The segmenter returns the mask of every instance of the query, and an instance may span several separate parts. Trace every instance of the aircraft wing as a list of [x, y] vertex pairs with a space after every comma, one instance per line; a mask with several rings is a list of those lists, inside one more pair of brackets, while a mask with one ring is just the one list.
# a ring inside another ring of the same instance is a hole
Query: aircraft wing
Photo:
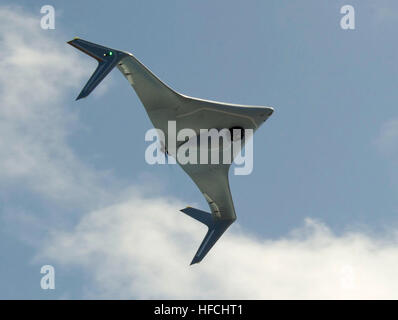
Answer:
[[196, 98], [180, 94], [169, 87], [159, 79], [147, 68], [132, 55], [130, 53], [118, 63], [117, 67], [131, 84], [146, 109], [148, 115], [155, 127], [161, 129], [167, 134], [167, 121], [176, 121], [176, 128], [177, 132], [184, 128], [189, 128], [194, 130], [198, 134], [201, 129], [241, 127], [245, 129], [251, 129], [255, 130], [272, 114], [273, 109], [269, 107], [232, 104]]
[[[191, 264], [200, 262], [230, 225], [236, 220], [236, 215], [230, 189], [228, 178], [228, 173], [229, 165], [219, 164], [201, 164], [195, 165], [187, 164], [181, 166], [184, 170], [191, 178], [199, 188], [206, 200], [212, 213], [210, 214], [200, 210], [189, 207], [180, 210], [195, 219], [203, 223], [208, 227], [208, 231], [193, 259]], [[201, 218], [206, 220], [202, 222]]]

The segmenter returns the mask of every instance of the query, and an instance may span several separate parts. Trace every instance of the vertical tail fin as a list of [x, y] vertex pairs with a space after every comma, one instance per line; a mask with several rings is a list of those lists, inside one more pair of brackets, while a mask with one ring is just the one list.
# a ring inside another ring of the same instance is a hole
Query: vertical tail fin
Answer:
[[181, 210], [180, 211], [201, 222], [208, 227], [208, 231], [204, 238], [193, 259], [190, 265], [200, 262], [207, 254], [217, 241], [227, 229], [233, 222], [234, 220], [228, 220], [216, 218], [211, 214], [191, 207], [186, 208]]
[[86, 84], [76, 99], [77, 100], [88, 96], [96, 87], [116, 65], [123, 57], [127, 56], [127, 54], [121, 51], [116, 50], [93, 43], [77, 38], [68, 42], [72, 46], [92, 57], [98, 61], [98, 65], [95, 71]]

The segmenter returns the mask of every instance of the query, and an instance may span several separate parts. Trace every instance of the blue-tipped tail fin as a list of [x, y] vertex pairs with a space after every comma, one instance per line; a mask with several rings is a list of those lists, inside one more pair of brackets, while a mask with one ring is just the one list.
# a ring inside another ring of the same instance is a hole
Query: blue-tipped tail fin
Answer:
[[200, 262], [207, 254], [217, 241], [227, 229], [233, 222], [235, 220], [227, 220], [216, 218], [211, 214], [204, 211], [189, 207], [181, 210], [180, 211], [201, 222], [208, 226], [208, 231], [196, 253], [190, 265]]
[[202, 223], [206, 225], [210, 228], [210, 226], [214, 223], [212, 215], [210, 213], [200, 210], [190, 207], [188, 207], [181, 210], [180, 211], [197, 220]]
[[127, 54], [121, 51], [116, 50], [93, 43], [77, 38], [75, 38], [67, 43], [81, 51], [92, 57], [98, 61], [98, 65], [95, 71], [86, 84], [80, 93], [76, 100], [86, 97], [90, 94], [123, 57], [127, 56]]

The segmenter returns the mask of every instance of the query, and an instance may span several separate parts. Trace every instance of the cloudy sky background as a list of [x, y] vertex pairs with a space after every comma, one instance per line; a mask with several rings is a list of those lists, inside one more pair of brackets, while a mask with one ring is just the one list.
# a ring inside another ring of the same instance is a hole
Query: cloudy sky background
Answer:
[[[340, 8], [347, 2], [291, 1], [250, 2], [242, 4], [226, 2], [147, 1], [127, 4], [101, 1], [94, 7], [82, 3], [18, 1], [0, 7], [0, 298], [398, 298], [398, 176], [397, 45], [398, 5], [393, 1], [350, 1], [356, 10], [356, 31], [345, 31], [340, 28]], [[254, 137], [254, 172], [248, 176], [230, 176], [238, 220], [201, 264], [189, 267], [190, 262], [205, 233], [205, 227], [180, 213], [179, 209], [189, 205], [207, 210], [207, 204], [189, 178], [176, 166], [149, 166], [145, 161], [145, 132], [152, 127], [137, 97], [125, 79], [116, 70], [86, 99], [75, 102], [75, 98], [97, 64], [65, 43], [75, 36], [131, 52], [163, 80], [177, 90], [192, 96], [236, 103], [273, 106], [276, 112]], [[56, 273], [56, 290], [40, 290], [40, 267], [46, 264], [54, 265]], [[45, 4], [54, 5], [56, 12], [56, 30], [40, 29], [40, 7]]]

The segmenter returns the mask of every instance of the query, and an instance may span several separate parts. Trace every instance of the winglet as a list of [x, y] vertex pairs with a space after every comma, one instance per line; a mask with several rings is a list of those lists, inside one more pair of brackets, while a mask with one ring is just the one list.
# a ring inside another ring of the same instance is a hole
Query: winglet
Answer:
[[86, 84], [76, 99], [77, 100], [88, 96], [96, 87], [116, 65], [121, 59], [127, 55], [127, 53], [106, 47], [75, 37], [75, 38], [67, 43], [97, 60], [98, 61], [98, 65], [95, 71]]
[[181, 210], [180, 211], [201, 222], [208, 226], [208, 231], [196, 253], [190, 265], [194, 264], [199, 263], [207, 254], [217, 241], [233, 222], [235, 220], [226, 219], [222, 219], [216, 218], [211, 214], [204, 211], [189, 207]]

